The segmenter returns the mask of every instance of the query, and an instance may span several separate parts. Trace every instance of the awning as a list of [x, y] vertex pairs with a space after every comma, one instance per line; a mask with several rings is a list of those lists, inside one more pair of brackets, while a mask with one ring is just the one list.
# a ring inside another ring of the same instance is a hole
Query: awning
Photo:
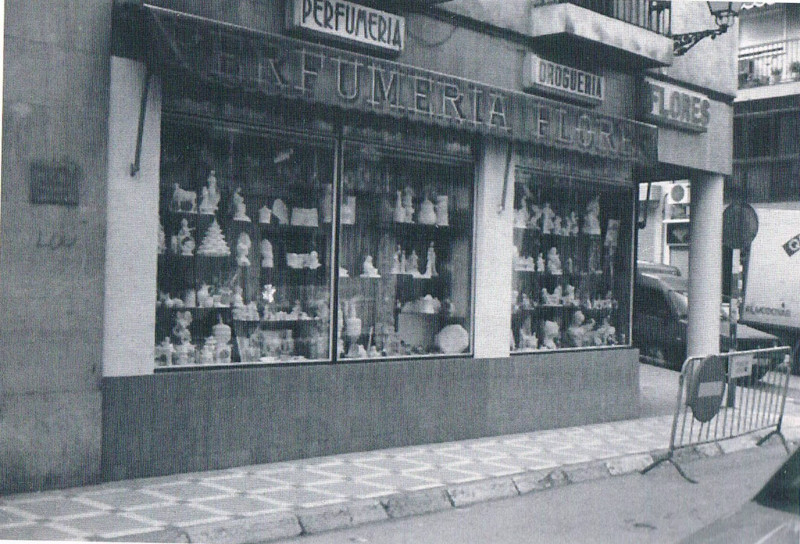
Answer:
[[302, 100], [348, 110], [363, 111], [505, 138], [520, 142], [532, 143], [648, 165], [657, 162], [657, 128], [641, 122], [599, 114], [593, 110], [522, 93], [362, 54], [244, 28], [146, 4], [125, 7], [116, 15], [115, 28], [127, 28], [153, 72], [180, 74], [217, 86], [231, 87], [259, 94]]

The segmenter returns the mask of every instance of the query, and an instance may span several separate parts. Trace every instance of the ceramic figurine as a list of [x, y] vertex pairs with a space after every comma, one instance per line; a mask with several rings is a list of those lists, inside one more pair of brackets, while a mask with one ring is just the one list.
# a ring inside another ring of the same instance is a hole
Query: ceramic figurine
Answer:
[[369, 358], [375, 358], [380, 357], [381, 354], [375, 345], [370, 345], [368, 349], [367, 350], [366, 356]]
[[433, 314], [437, 313], [441, 308], [441, 303], [435, 298], [431, 295], [427, 294], [419, 300], [419, 312], [427, 314]]
[[558, 251], [556, 247], [551, 247], [547, 255], [547, 273], [554, 275], [560, 275], [563, 273], [562, 268], [560, 257]]
[[231, 327], [223, 323], [222, 316], [219, 316], [219, 322], [212, 327], [213, 335], [216, 340], [215, 353], [215, 362], [219, 364], [229, 364], [231, 361], [231, 348], [229, 343], [232, 337]]
[[540, 230], [539, 222], [543, 214], [542, 208], [535, 204], [530, 205], [530, 215], [528, 221], [527, 226], [536, 230]]
[[607, 316], [603, 318], [602, 325], [595, 331], [596, 335], [596, 339], [595, 343], [598, 345], [611, 345], [615, 343], [616, 329], [610, 323], [609, 317]]
[[273, 268], [274, 264], [273, 251], [272, 245], [270, 241], [266, 239], [263, 239], [260, 244], [260, 250], [262, 258], [261, 266], [265, 268]]
[[436, 269], [436, 254], [435, 252], [434, 243], [430, 241], [429, 247], [427, 251], [427, 255], [426, 270], [423, 277], [430, 278], [438, 276], [438, 273]]
[[176, 365], [184, 366], [194, 364], [194, 346], [190, 343], [185, 343], [179, 345], [176, 349], [177, 359], [175, 362]]
[[314, 270], [318, 269], [322, 265], [319, 261], [319, 256], [317, 251], [314, 250], [305, 256], [304, 262], [304, 266], [309, 269]]
[[528, 322], [528, 327], [523, 326], [520, 330], [520, 349], [538, 349], [538, 339], [536, 333], [530, 333], [530, 325]]
[[524, 309], [528, 310], [533, 308], [534, 306], [530, 299], [530, 298], [527, 293], [523, 293], [521, 297], [521, 307]]
[[555, 215], [553, 219], [552, 230], [551, 229], [552, 234], [561, 235], [563, 234], [562, 225], [561, 227], [562, 220], [560, 216], [556, 215]]
[[414, 190], [407, 186], [404, 190], [402, 196], [402, 205], [405, 212], [405, 219], [403, 222], [409, 223], [413, 223], [414, 208], [413, 204]]
[[176, 324], [174, 327], [172, 332], [174, 336], [178, 338], [183, 345], [190, 344], [191, 342], [191, 333], [189, 329], [192, 321], [192, 317], [191, 312], [188, 311], [184, 312], [176, 312], [175, 317]]
[[420, 210], [418, 216], [418, 223], [426, 225], [432, 225], [436, 224], [437, 220], [435, 209], [433, 202], [426, 197], [420, 205]]
[[421, 276], [420, 271], [419, 273], [418, 256], [413, 249], [411, 254], [406, 261], [405, 266], [405, 273], [417, 277]]
[[536, 264], [536, 271], [539, 272], [545, 272], [546, 268], [545, 261], [542, 253], [539, 253], [537, 257]]
[[561, 286], [557, 286], [551, 295], [546, 288], [542, 288], [541, 292], [542, 304], [549, 306], [561, 306], [562, 290]]
[[436, 218], [436, 224], [439, 226], [449, 226], [449, 211], [448, 207], [449, 205], [448, 201], [449, 199], [448, 195], [437, 195], [436, 198], [435, 210]]
[[367, 255], [364, 260], [363, 265], [363, 270], [361, 276], [363, 278], [379, 278], [381, 277], [373, 263], [373, 258], [371, 255]]
[[233, 298], [233, 308], [241, 308], [245, 306], [243, 295], [243, 291], [241, 287], [237, 285], [234, 289]]
[[214, 170], [212, 170], [209, 175], [207, 181], [208, 185], [201, 190], [201, 200], [199, 208], [199, 213], [209, 215], [215, 214], [218, 208], [220, 197]]
[[166, 251], [166, 237], [163, 225], [160, 222], [159, 226], [158, 239], [158, 254], [164, 254]]
[[570, 325], [567, 329], [567, 338], [572, 347], [582, 347], [590, 344], [592, 340], [590, 333], [595, 324], [594, 320], [585, 321], [585, 316], [579, 309], [573, 313]]
[[342, 224], [346, 224], [350, 225], [355, 224], [356, 220], [356, 196], [346, 196], [343, 201], [341, 207], [341, 214], [340, 221]]
[[527, 206], [527, 200], [524, 196], [521, 200], [521, 207], [515, 210], [514, 221], [514, 227], [519, 228], [527, 228], [529, 219], [529, 214]]
[[352, 343], [362, 334], [362, 321], [357, 315], [355, 301], [350, 301], [347, 306], [347, 316], [345, 320], [345, 335], [350, 338]]
[[192, 235], [193, 228], [189, 228], [187, 219], [181, 219], [181, 228], [177, 235], [177, 244], [181, 254], [185, 256], [192, 256], [195, 248], [195, 242]]
[[193, 308], [197, 307], [196, 292], [192, 289], [188, 289], [185, 294], [184, 301], [184, 307], [189, 308]]
[[289, 222], [289, 211], [287, 205], [279, 198], [274, 200], [272, 207], [272, 215], [274, 215], [278, 221], [279, 224], [283, 225], [287, 225]]
[[198, 307], [213, 307], [213, 298], [210, 294], [210, 287], [206, 284], [202, 284], [200, 289], [197, 290], [196, 297]]
[[573, 257], [568, 257], [567, 260], [566, 266], [566, 270], [568, 274], [573, 274], [574, 272], [574, 262], [572, 258]]
[[271, 284], [267, 284], [263, 286], [262, 294], [262, 298], [266, 304], [270, 304], [274, 302], [274, 296], [276, 292], [276, 288]]
[[599, 218], [600, 207], [599, 200], [599, 196], [595, 196], [587, 205], [584, 217], [583, 233], [590, 235], [601, 235], [601, 230]]
[[245, 203], [244, 198], [241, 193], [241, 188], [237, 188], [234, 193], [232, 198], [235, 212], [233, 219], [236, 221], [251, 222], [250, 218], [246, 214], [246, 207]]
[[575, 287], [571, 285], [567, 285], [561, 299], [561, 303], [566, 306], [573, 306], [577, 305], [577, 300], [575, 294]]
[[323, 184], [323, 193], [320, 200], [320, 207], [323, 223], [330, 223], [332, 220], [332, 206], [333, 202], [332, 189], [332, 184]]
[[226, 256], [230, 255], [230, 249], [227, 244], [220, 226], [215, 217], [205, 236], [197, 252], [202, 255], [213, 256]]
[[402, 203], [402, 191], [398, 190], [396, 193], [396, 199], [395, 206], [393, 210], [393, 221], [398, 223], [402, 223], [406, 222], [406, 215], [405, 210]]
[[573, 209], [567, 218], [567, 226], [568, 230], [567, 234], [570, 236], [577, 236], [579, 232], [579, 228], [577, 214]]
[[199, 359], [199, 363], [205, 365], [214, 364], [215, 360], [216, 344], [217, 344], [216, 339], [212, 336], [207, 337], [204, 345], [200, 352]]
[[249, 236], [246, 232], [242, 232], [239, 237], [237, 243], [237, 264], [242, 267], [249, 267], [251, 263], [248, 257], [249, 252], [252, 244]]
[[349, 273], [347, 269], [343, 267], [340, 267], [339, 270], [339, 277], [341, 278], [345, 278], [349, 277]]
[[272, 212], [265, 204], [263, 207], [259, 209], [259, 223], [265, 224], [269, 224], [271, 222]]
[[391, 274], [395, 275], [404, 273], [401, 264], [401, 258], [402, 250], [398, 244], [396, 251], [394, 252], [391, 270]]
[[542, 326], [542, 340], [540, 346], [541, 349], [546, 349], [548, 350], [557, 349], [557, 342], [560, 335], [560, 328], [557, 322], [546, 320]]
[[156, 348], [156, 359], [158, 366], [171, 366], [173, 363], [173, 356], [175, 353], [175, 348], [168, 337], [165, 337], [161, 343]]
[[179, 185], [175, 182], [173, 195], [171, 203], [171, 207], [173, 211], [180, 211], [192, 213], [197, 213], [197, 193], [194, 191], [183, 190]]
[[542, 214], [542, 233], [549, 234], [553, 233], [555, 212], [552, 209], [549, 202], [546, 202], [541, 210]]

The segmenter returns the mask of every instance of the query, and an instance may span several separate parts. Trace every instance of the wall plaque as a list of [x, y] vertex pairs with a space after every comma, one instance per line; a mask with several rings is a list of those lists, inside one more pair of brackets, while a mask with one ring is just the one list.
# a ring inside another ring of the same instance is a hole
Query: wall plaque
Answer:
[[79, 186], [80, 170], [77, 165], [70, 163], [60, 163], [32, 162], [30, 166], [29, 178], [30, 186], [30, 202], [36, 204], [50, 204], [74, 206], [79, 205]]

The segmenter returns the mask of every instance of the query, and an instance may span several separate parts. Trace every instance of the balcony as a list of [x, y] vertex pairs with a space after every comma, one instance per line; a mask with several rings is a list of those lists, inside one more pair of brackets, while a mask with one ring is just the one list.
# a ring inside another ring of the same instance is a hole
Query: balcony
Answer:
[[740, 48], [738, 58], [738, 79], [739, 89], [745, 89], [790, 83], [800, 81], [800, 39], [792, 39]]
[[671, 2], [655, 0], [536, 0], [531, 11], [531, 36], [543, 47], [557, 51], [566, 47], [583, 55], [599, 56], [628, 68], [650, 68], [668, 66], [672, 64], [673, 41], [671, 37]]

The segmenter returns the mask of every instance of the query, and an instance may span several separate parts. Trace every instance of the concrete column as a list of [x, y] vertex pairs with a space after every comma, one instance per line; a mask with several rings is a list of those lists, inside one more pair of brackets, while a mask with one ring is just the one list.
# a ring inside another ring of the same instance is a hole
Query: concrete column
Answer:
[[104, 309], [103, 376], [126, 376], [152, 373], [154, 366], [156, 282], [159, 217], [160, 117], [161, 107], [161, 93], [158, 79], [152, 75], [147, 103], [141, 154], [141, 168], [135, 176], [131, 176], [130, 169], [135, 157], [141, 98], [145, 81], [145, 66], [129, 59], [112, 57], [110, 68], [106, 255]]
[[476, 358], [509, 357], [510, 346], [512, 274], [514, 164], [512, 157], [506, 199], [506, 209], [500, 213], [506, 164], [507, 142], [487, 138], [483, 147], [483, 154], [478, 166], [476, 181], [478, 185], [476, 199], [475, 286], [474, 306], [475, 310], [475, 343], [474, 352]]
[[721, 277], [723, 194], [724, 179], [722, 175], [710, 174], [697, 174], [691, 178], [691, 235], [689, 261], [689, 304], [687, 352], [689, 356], [714, 354], [719, 353], [720, 331], [720, 312], [722, 281]]

